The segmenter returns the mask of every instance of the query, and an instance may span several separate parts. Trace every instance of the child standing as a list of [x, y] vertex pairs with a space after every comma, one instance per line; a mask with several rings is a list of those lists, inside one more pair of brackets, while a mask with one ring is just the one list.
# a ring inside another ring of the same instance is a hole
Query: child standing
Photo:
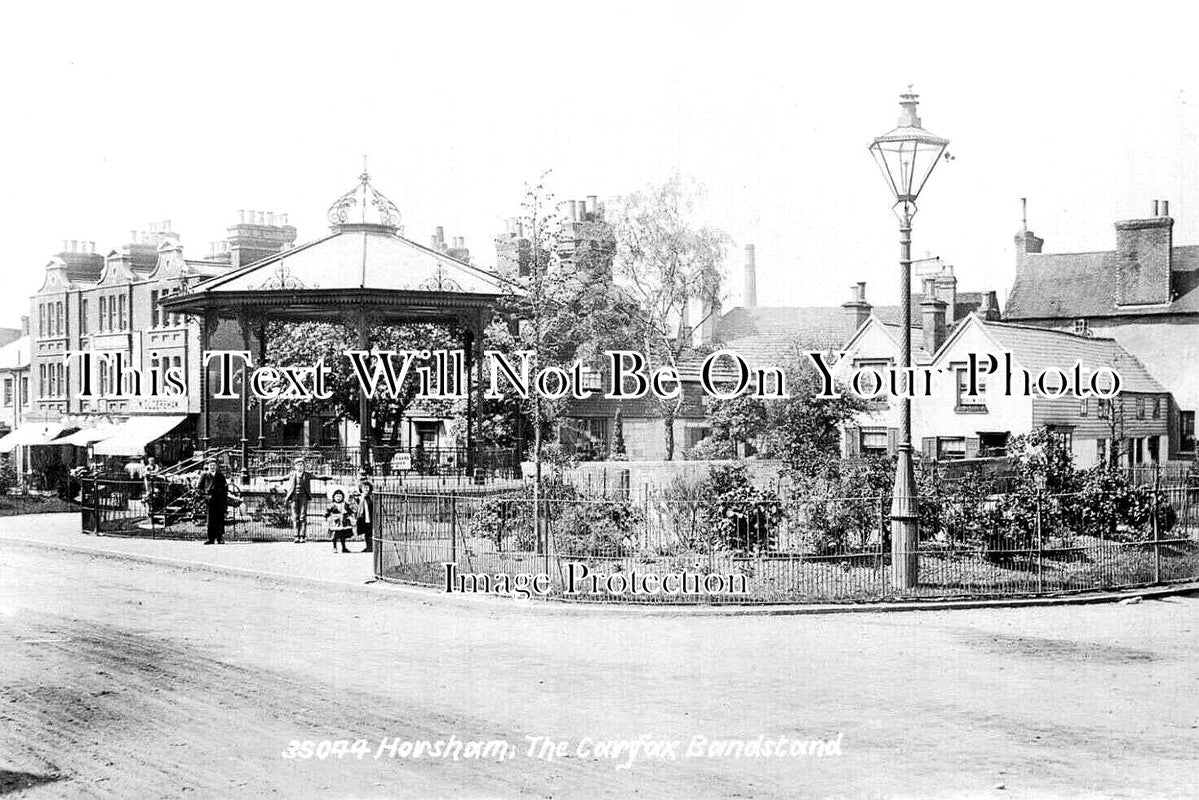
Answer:
[[350, 552], [346, 546], [346, 542], [353, 534], [353, 526], [351, 520], [351, 510], [346, 501], [344, 492], [340, 489], [335, 489], [332, 494], [326, 512], [327, 523], [332, 536], [334, 552], [337, 552], [340, 543], [340, 552]]

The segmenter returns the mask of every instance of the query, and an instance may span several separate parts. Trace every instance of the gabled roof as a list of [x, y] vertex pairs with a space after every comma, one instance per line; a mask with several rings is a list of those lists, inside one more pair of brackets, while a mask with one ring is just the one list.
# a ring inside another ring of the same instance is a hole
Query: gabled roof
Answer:
[[30, 335], [25, 335], [0, 347], [0, 370], [20, 369], [29, 366], [31, 359], [30, 355], [31, 351], [30, 346], [31, 339]]
[[1005, 308], [1005, 319], [1077, 318], [1130, 315], [1199, 314], [1199, 245], [1171, 248], [1171, 276], [1175, 298], [1170, 304], [1153, 307], [1119, 307], [1115, 300], [1116, 251], [1105, 251], [1078, 253], [1030, 253], [1024, 254]]
[[500, 277], [382, 229], [346, 229], [293, 249], [281, 252], [229, 273], [197, 285], [191, 294], [255, 291], [266, 289], [379, 290], [439, 291], [494, 296], [512, 293], [516, 287]]
[[1099, 367], [1110, 367], [1119, 374], [1124, 392], [1161, 394], [1167, 391], [1148, 371], [1142, 363], [1113, 339], [1078, 335], [1068, 332], [995, 321], [986, 321], [973, 313], [958, 325], [934, 357], [934, 363], [941, 359], [970, 326], [979, 326], [1002, 352], [1010, 352], [1018, 366], [1035, 374], [1042, 370], [1056, 368], [1069, 374], [1076, 362], [1081, 363], [1084, 381]]

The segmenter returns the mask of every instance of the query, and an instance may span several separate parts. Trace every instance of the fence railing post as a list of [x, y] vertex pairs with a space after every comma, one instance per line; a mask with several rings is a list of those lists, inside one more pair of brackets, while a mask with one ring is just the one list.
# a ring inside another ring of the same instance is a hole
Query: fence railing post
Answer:
[[1159, 522], [1160, 496], [1160, 470], [1155, 465], [1155, 472], [1151, 506], [1153, 546], [1153, 583], [1160, 583], [1161, 577], [1160, 527]]
[[1035, 502], [1035, 524], [1037, 553], [1036, 570], [1037, 592], [1042, 594], [1044, 585], [1043, 580], [1043, 568], [1044, 564], [1043, 549], [1043, 512], [1042, 493], [1038, 491]]
[[458, 565], [456, 536], [457, 530], [457, 496], [455, 492], [450, 492], [450, 548], [451, 562]]

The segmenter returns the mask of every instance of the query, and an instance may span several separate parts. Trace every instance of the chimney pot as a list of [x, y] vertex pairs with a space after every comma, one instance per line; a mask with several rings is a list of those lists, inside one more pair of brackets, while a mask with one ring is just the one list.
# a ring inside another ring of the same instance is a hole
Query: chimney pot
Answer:
[[280, 217], [280, 225], [284, 226], [288, 226], [288, 213], [283, 213]]
[[1153, 211], [1152, 216], [1156, 217], [1160, 216], [1160, 201], [1154, 199], [1153, 204]]
[[67, 252], [69, 249], [69, 240], [62, 240], [62, 252]]
[[88, 246], [88, 252], [91, 253], [95, 253], [95, 242], [93, 241], [89, 241]]
[[1169, 200], [1161, 200], [1161, 216], [1165, 217], [1169, 216]]

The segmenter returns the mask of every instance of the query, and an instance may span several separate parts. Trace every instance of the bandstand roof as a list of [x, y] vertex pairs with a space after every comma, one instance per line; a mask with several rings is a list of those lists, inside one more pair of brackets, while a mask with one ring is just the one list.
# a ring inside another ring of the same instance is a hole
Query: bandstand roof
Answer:
[[282, 320], [340, 319], [348, 312], [361, 309], [377, 322], [445, 319], [493, 305], [498, 298], [519, 292], [518, 287], [501, 277], [403, 237], [398, 230], [399, 211], [371, 186], [364, 172], [358, 185], [330, 207], [331, 235], [282, 252], [196, 285], [191, 291], [162, 301], [163, 307], [176, 312], [211, 312], [228, 317], [242, 313], [259, 314]]

